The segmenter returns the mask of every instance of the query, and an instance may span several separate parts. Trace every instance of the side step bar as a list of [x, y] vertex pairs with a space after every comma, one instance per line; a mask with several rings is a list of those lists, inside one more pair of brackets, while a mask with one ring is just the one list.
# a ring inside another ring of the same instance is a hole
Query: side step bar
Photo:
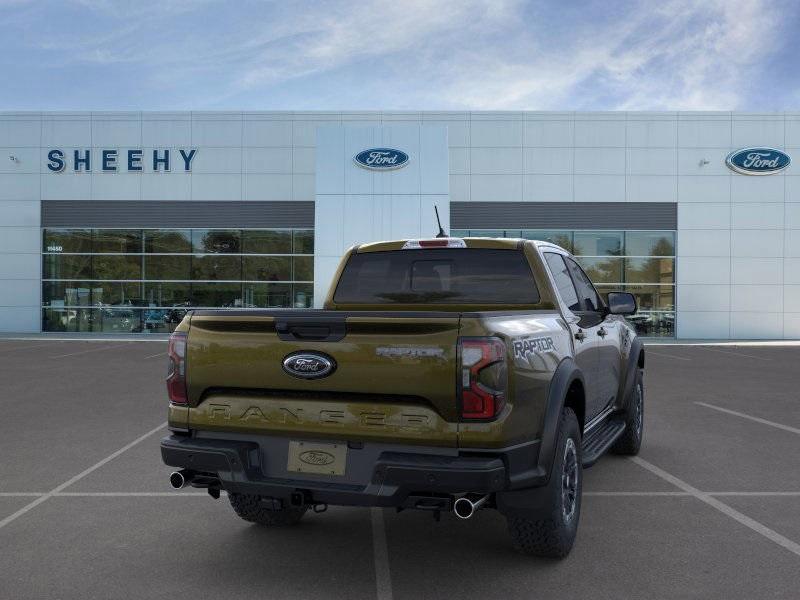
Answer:
[[612, 416], [599, 424], [586, 434], [582, 441], [582, 464], [584, 468], [590, 467], [604, 454], [623, 433], [626, 426], [621, 417], [617, 416]]

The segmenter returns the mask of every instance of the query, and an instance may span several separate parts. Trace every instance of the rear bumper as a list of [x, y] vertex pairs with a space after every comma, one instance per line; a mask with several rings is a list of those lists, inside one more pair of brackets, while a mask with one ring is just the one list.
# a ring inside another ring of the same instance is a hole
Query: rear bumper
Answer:
[[319, 477], [315, 479], [297, 477], [284, 471], [270, 475], [270, 442], [262, 438], [256, 441], [241, 439], [211, 439], [171, 435], [161, 441], [162, 459], [167, 465], [201, 473], [215, 474], [226, 491], [262, 495], [296, 502], [299, 497], [306, 503], [323, 503], [343, 505], [411, 507], [415, 508], [442, 507], [441, 503], [425, 501], [428, 496], [445, 498], [464, 493], [487, 494], [526, 486], [541, 485], [546, 478], [535, 466], [538, 455], [538, 441], [502, 450], [460, 452], [452, 451], [451, 455], [443, 455], [440, 449], [414, 448], [414, 452], [373, 449], [376, 459], [370, 459], [360, 466], [355, 464], [349, 477], [341, 479]]

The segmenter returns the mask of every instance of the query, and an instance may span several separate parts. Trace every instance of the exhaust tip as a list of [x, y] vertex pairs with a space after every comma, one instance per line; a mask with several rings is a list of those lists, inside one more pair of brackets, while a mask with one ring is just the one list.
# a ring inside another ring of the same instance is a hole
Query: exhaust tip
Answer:
[[169, 482], [172, 488], [177, 489], [182, 489], [186, 484], [186, 479], [182, 472], [177, 471], [170, 474], [169, 478]]
[[468, 519], [473, 516], [475, 509], [474, 504], [468, 499], [463, 497], [456, 500], [453, 506], [453, 510], [457, 517], [464, 520]]

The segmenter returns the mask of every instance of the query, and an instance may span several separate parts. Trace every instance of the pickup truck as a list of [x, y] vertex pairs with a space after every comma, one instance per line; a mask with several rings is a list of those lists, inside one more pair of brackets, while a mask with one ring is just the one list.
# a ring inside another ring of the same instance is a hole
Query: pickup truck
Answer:
[[179, 468], [169, 477], [173, 487], [204, 487], [216, 499], [224, 489], [235, 512], [244, 520], [270, 526], [295, 524], [310, 509], [320, 513], [330, 505], [371, 506], [446, 512], [467, 520], [480, 508], [496, 509], [505, 516], [514, 546], [523, 553], [551, 557], [566, 557], [574, 543], [581, 509], [582, 471], [607, 451], [636, 455], [642, 441], [644, 348], [623, 316], [636, 313], [634, 296], [612, 291], [603, 299], [570, 253], [551, 243], [517, 239], [437, 238], [370, 243], [350, 248], [341, 262], [322, 309], [191, 310], [169, 340], [169, 435], [160, 443], [164, 463]]

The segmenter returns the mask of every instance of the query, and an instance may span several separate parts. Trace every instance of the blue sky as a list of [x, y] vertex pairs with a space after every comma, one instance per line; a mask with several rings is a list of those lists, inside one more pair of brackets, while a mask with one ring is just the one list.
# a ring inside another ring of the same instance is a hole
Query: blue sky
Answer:
[[539, 110], [800, 110], [800, 2], [789, 0], [727, 0], [636, 2], [626, 0], [529, 2], [509, 0], [370, 0], [334, 2], [262, 2], [61, 0], [57, 1], [0, 0], [0, 110], [186, 110], [243, 109], [247, 110], [514, 109]]

